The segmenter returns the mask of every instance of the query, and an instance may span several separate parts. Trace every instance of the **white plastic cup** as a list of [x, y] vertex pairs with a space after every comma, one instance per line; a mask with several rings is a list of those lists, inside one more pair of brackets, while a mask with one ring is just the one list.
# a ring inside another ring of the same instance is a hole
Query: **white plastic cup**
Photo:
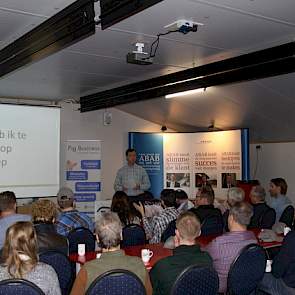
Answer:
[[76, 273], [77, 275], [80, 270], [81, 266], [79, 262], [76, 262]]
[[86, 251], [85, 244], [78, 244], [78, 255], [81, 256], [85, 256]]
[[141, 256], [142, 260], [145, 264], [149, 262], [149, 261], [153, 255], [153, 251], [152, 251], [148, 249], [142, 249], [141, 252]]
[[270, 273], [272, 269], [272, 265], [273, 261], [271, 260], [267, 260], [266, 265], [265, 273], [266, 271], [266, 273]]

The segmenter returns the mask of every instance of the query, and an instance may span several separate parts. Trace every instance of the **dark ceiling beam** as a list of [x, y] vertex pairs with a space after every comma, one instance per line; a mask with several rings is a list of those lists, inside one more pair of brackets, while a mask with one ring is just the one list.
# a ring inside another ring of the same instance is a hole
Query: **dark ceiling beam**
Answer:
[[100, 0], [101, 13], [100, 17], [102, 30], [103, 30], [129, 17], [160, 2], [164, 0]]
[[174, 93], [190, 90], [201, 88], [207, 88], [213, 86], [225, 85], [270, 77], [295, 72], [295, 57], [289, 57], [287, 58], [263, 64], [246, 67], [226, 72], [208, 76], [197, 80], [193, 80], [171, 85], [150, 89], [115, 97], [90, 102], [83, 103], [83, 99], [81, 102], [81, 112], [85, 112], [100, 109], [112, 107], [123, 104], [151, 99]]
[[71, 45], [95, 33], [95, 27], [94, 16], [95, 18], [94, 4], [94, 0], [78, 0], [21, 37], [4, 48], [0, 52], [0, 77], [14, 71], [19, 68], [37, 61]]
[[168, 84], [175, 83], [186, 80], [220, 73], [253, 65], [262, 64], [272, 61], [277, 60], [295, 55], [295, 42], [292, 42], [270, 48], [254, 52], [231, 58], [200, 66], [174, 73], [150, 79], [130, 84], [112, 89], [81, 97], [80, 101], [84, 104], [94, 102], [99, 100], [102, 101], [107, 99], [125, 95], [164, 86]]

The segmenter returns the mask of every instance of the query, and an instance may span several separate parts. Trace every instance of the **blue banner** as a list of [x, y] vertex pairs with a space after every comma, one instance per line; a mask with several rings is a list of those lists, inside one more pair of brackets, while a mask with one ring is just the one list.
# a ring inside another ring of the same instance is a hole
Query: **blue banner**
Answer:
[[137, 164], [143, 167], [146, 171], [149, 177], [151, 184], [150, 190], [155, 198], [160, 198], [160, 193], [163, 188], [164, 166], [163, 151], [163, 138], [162, 134], [139, 133], [129, 132], [129, 147], [135, 149], [137, 153]]
[[74, 196], [76, 202], [92, 202], [96, 201], [96, 194], [94, 193], [75, 193]]
[[66, 171], [66, 180], [69, 181], [84, 180], [88, 180], [88, 171]]
[[249, 153], [249, 129], [241, 129], [241, 138], [242, 156], [242, 180], [248, 181], [249, 179], [250, 181], [250, 158]]
[[99, 182], [76, 182], [75, 185], [75, 190], [78, 192], [99, 192], [101, 189], [101, 183]]
[[81, 163], [81, 168], [84, 169], [101, 169], [101, 161], [99, 160], [82, 160]]

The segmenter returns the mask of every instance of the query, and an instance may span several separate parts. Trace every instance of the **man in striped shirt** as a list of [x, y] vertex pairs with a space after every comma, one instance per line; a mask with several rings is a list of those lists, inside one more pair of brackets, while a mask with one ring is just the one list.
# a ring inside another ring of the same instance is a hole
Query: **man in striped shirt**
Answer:
[[90, 217], [87, 215], [78, 211], [78, 210], [74, 209], [74, 193], [70, 188], [64, 187], [58, 191], [57, 198], [58, 204], [62, 212], [58, 217], [56, 223], [56, 229], [58, 233], [64, 236], [68, 236], [68, 235], [73, 229], [81, 227], [88, 228], [92, 233], [94, 230], [94, 225]]
[[161, 202], [164, 209], [159, 215], [152, 217], [151, 220], [146, 217], [144, 208], [142, 204], [138, 205], [134, 202], [134, 206], [139, 212], [142, 216], [143, 224], [146, 234], [149, 239], [149, 243], [159, 243], [161, 240], [161, 236], [171, 221], [177, 219], [179, 212], [175, 207], [176, 201], [175, 194], [174, 190], [166, 189], [161, 192]]

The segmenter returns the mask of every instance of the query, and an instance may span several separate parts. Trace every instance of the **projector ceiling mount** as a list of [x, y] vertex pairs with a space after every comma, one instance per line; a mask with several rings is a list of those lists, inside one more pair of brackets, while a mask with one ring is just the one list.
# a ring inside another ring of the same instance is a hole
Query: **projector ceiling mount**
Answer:
[[101, 13], [100, 20], [95, 16], [94, 2], [98, 0], [77, 0], [70, 5], [42, 23], [38, 26], [5, 47], [0, 52], [0, 78], [27, 65], [31, 64], [51, 55], [95, 33], [96, 28], [96, 24], [100, 23], [103, 30], [122, 20], [164, 0], [100, 0]]

